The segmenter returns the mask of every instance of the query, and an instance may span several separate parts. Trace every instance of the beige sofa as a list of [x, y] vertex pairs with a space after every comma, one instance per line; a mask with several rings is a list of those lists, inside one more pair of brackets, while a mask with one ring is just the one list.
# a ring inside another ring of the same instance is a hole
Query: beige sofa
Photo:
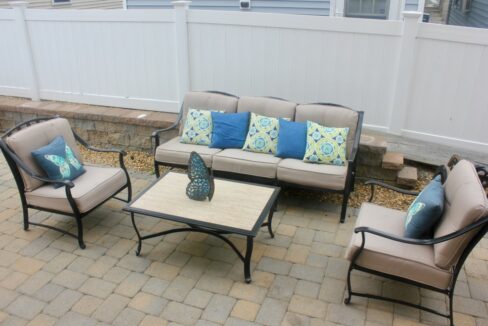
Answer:
[[[176, 123], [171, 127], [155, 131], [152, 136], [154, 141], [155, 173], [159, 178], [159, 166], [186, 167], [191, 151], [199, 153], [207, 165], [213, 172], [217, 176], [302, 188], [321, 191], [337, 192], [343, 194], [343, 201], [340, 220], [344, 222], [349, 194], [353, 190], [358, 148], [362, 124], [363, 113], [340, 106], [331, 104], [298, 104], [281, 99], [266, 97], [240, 97], [220, 92], [190, 92], [185, 96], [180, 115]], [[306, 163], [296, 159], [282, 159], [269, 154], [256, 153], [235, 149], [216, 149], [205, 146], [179, 143], [179, 136], [160, 145], [160, 134], [178, 128], [181, 136], [184, 121], [189, 108], [218, 110], [232, 113], [237, 112], [253, 112], [265, 116], [286, 118], [295, 121], [313, 121], [323, 125], [334, 127], [350, 127], [347, 142], [347, 162], [345, 166]]]

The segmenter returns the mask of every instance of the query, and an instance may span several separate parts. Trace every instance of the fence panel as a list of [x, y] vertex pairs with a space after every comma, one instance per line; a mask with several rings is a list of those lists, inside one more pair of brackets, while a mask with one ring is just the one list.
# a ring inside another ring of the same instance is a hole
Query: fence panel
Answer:
[[25, 50], [23, 52], [13, 10], [7, 9], [0, 9], [0, 95], [8, 95], [25, 97], [29, 96], [29, 80], [26, 65], [27, 60]]
[[422, 24], [418, 34], [416, 64], [412, 84], [409, 107], [404, 133], [410, 136], [432, 140], [449, 144], [454, 144], [477, 150], [488, 150], [487, 137], [484, 131], [488, 117], [488, 94], [487, 90], [488, 80], [488, 31], [462, 27], [446, 26], [438, 26], [427, 24]]
[[174, 81], [176, 77], [174, 25], [172, 21], [172, 11], [139, 12], [132, 15], [124, 11], [74, 11], [67, 14], [63, 11], [28, 10], [27, 18], [35, 60], [37, 66], [41, 98], [48, 99], [73, 101], [114, 106], [173, 111], [178, 110], [178, 99], [176, 85]]
[[[385, 28], [382, 33], [373, 29], [377, 22], [366, 20], [355, 20], [353, 25], [340, 25], [341, 19], [322, 17], [317, 21], [304, 20], [292, 15], [280, 15], [278, 22], [273, 20], [276, 15], [249, 13], [238, 15], [234, 13], [214, 13], [215, 17], [209, 17], [210, 12], [190, 11], [189, 20], [189, 31], [191, 83], [193, 89], [217, 89], [241, 95], [267, 95], [281, 97], [302, 103], [315, 102], [328, 102], [337, 103], [365, 111], [366, 123], [370, 126], [385, 130], [387, 128], [389, 107], [391, 99], [388, 95], [392, 93], [399, 40], [397, 24], [384, 24]], [[330, 21], [336, 21], [340, 23], [330, 30]], [[282, 21], [287, 19], [289, 28], [284, 27]], [[267, 19], [261, 24], [259, 18]]]

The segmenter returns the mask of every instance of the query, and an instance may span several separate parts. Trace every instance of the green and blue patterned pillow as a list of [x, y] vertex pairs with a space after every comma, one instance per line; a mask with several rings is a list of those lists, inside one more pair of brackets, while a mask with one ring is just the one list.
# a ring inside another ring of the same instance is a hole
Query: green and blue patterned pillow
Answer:
[[242, 149], [246, 151], [257, 152], [257, 153], [276, 154], [279, 130], [279, 121], [277, 118], [262, 116], [251, 112], [251, 114], [249, 129], [244, 145]]
[[212, 119], [210, 110], [199, 110], [190, 108], [187, 114], [182, 134], [180, 140], [181, 143], [203, 145], [210, 145], [211, 141], [212, 129]]
[[350, 128], [334, 128], [323, 126], [311, 121], [307, 121], [307, 142], [305, 155], [303, 159], [306, 162], [335, 165], [345, 166], [346, 158], [347, 136]]

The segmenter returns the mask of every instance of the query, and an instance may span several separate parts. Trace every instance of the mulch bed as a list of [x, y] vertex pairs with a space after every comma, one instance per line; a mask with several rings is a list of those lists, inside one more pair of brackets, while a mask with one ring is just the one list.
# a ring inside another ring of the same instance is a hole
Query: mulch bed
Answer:
[[[396, 209], [405, 210], [408, 208], [414, 197], [397, 193], [377, 186], [375, 193], [374, 202], [380, 205]], [[133, 151], [129, 151], [125, 159], [125, 163], [128, 169], [132, 171], [147, 173], [153, 174], [153, 158], [152, 154], [145, 152]], [[99, 153], [80, 148], [84, 161], [90, 163], [103, 165], [118, 166], [118, 155], [110, 153]], [[287, 190], [286, 194], [324, 202], [342, 204], [342, 195], [330, 193], [320, 193], [301, 190]], [[356, 179], [355, 191], [351, 194], [348, 205], [356, 208], [360, 207], [361, 203], [369, 200], [370, 194], [370, 186], [364, 184], [364, 180], [360, 179]], [[418, 165], [419, 179], [415, 188], [410, 190], [414, 190], [421, 191], [432, 178], [434, 171], [426, 166]]]

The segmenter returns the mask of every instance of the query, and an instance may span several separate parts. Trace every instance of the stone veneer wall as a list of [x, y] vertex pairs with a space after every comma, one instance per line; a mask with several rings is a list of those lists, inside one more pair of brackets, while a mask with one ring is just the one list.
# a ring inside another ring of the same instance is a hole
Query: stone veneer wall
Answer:
[[[24, 98], [0, 97], [0, 130], [3, 132], [23, 121], [38, 117], [57, 115], [67, 118], [76, 133], [91, 144], [100, 147], [116, 147], [128, 150], [147, 151], [151, 150], [150, 134], [155, 130], [171, 126], [177, 118], [176, 114], [137, 110], [105, 107], [49, 101], [33, 102]], [[163, 140], [172, 138], [178, 135], [176, 131], [161, 134]], [[142, 118], [137, 118], [142, 115], [146, 115]]]

